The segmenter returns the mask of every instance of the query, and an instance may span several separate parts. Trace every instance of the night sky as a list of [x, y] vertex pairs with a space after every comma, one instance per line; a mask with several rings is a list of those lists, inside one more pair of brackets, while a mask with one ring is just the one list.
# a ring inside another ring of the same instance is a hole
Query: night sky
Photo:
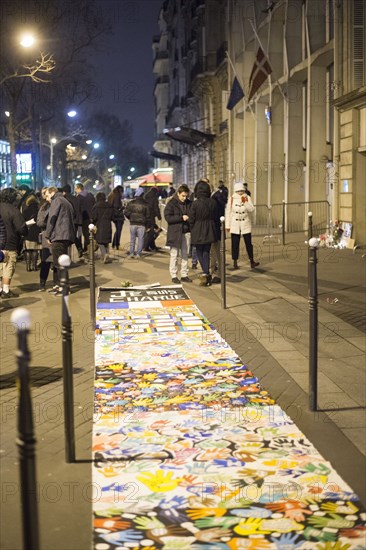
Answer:
[[122, 122], [126, 118], [133, 124], [133, 144], [143, 147], [147, 151], [152, 149], [154, 138], [154, 115], [152, 57], [152, 38], [159, 33], [158, 22], [158, 16], [163, 0], [96, 0], [98, 12], [111, 19], [113, 26], [113, 34], [103, 37], [101, 45], [90, 60], [95, 69], [94, 82], [98, 89], [98, 98], [88, 104], [87, 110], [100, 110], [112, 113], [119, 117]]

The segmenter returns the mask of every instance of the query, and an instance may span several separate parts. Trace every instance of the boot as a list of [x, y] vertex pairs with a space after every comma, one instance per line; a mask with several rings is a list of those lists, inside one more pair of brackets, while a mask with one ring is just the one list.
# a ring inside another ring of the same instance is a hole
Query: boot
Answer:
[[251, 260], [250, 263], [251, 269], [255, 268], [261, 264], [258, 262], [253, 261], [255, 260]]
[[199, 285], [200, 286], [207, 286], [207, 275], [203, 274], [204, 275], [200, 275], [199, 280], [200, 280]]
[[234, 270], [239, 269], [238, 262], [237, 260], [234, 260], [233, 267]]
[[26, 271], [28, 272], [32, 271], [31, 258], [31, 251], [27, 250], [24, 251], [24, 255], [26, 266]]

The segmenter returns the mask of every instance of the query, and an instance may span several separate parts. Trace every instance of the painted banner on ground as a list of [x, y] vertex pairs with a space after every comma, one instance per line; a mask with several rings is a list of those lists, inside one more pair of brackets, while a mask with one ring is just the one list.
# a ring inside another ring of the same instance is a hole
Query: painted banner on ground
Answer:
[[100, 289], [97, 307], [95, 397], [93, 436], [94, 546], [96, 550], [119, 549], [172, 550], [301, 549], [334, 550], [365, 549], [365, 513], [357, 496], [274, 401], [256, 377], [202, 314], [180, 286], [149, 289]]

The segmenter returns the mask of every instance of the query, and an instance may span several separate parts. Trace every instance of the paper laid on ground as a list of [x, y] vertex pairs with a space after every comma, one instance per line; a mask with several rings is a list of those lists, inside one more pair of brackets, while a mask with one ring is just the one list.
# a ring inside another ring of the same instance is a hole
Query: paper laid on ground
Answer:
[[93, 437], [94, 549], [194, 550], [289, 549], [344, 550], [365, 548], [365, 512], [357, 496], [274, 401], [255, 376], [197, 308], [180, 285], [152, 288], [100, 288], [97, 306], [95, 396]]

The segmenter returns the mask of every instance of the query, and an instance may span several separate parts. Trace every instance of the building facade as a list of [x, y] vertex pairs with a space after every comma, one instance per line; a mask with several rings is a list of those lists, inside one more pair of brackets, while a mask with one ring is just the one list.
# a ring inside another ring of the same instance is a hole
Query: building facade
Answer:
[[[154, 62], [157, 136], [155, 148], [174, 156], [168, 162], [174, 165], [176, 183], [185, 182], [192, 188], [199, 177], [208, 177], [215, 186], [221, 178], [229, 186], [243, 178], [248, 184], [256, 204], [271, 207], [285, 203], [288, 210], [285, 223], [291, 225], [291, 216], [302, 217], [304, 230], [307, 223], [307, 212], [320, 204], [330, 204], [330, 218], [352, 223], [352, 237], [359, 243], [365, 243], [366, 106], [365, 33], [366, 8], [364, 0], [278, 0], [273, 2], [246, 0], [165, 0], [160, 15], [160, 37], [154, 41]], [[226, 106], [235, 80], [245, 96]], [[264, 79], [255, 81], [261, 71]], [[303, 205], [300, 210], [289, 206]]]

